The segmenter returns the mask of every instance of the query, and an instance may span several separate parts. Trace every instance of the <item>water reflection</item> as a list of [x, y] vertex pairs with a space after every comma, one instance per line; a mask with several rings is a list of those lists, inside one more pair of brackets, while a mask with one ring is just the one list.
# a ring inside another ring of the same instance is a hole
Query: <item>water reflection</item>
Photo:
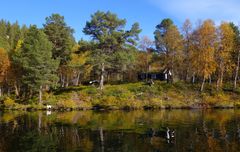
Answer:
[[72, 112], [66, 112], [62, 113], [41, 111], [43, 112], [21, 112], [17, 111], [11, 112], [0, 112], [0, 152], [17, 151], [58, 151], [105, 152], [149, 152], [172, 151], [240, 151], [240, 146], [237, 145], [240, 143], [240, 110], [223, 110], [205, 111], [197, 110], [193, 111], [183, 110], [173, 110], [171, 111], [135, 111], [127, 112], [121, 111], [99, 112], [90, 111]]

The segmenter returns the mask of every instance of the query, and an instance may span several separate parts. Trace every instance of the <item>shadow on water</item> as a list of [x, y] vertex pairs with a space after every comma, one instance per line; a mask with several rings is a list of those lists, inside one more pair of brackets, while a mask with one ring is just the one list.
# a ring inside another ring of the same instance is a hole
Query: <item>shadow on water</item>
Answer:
[[0, 152], [33, 151], [58, 151], [105, 152], [149, 152], [172, 151], [240, 151], [240, 120], [240, 110], [211, 110], [207, 111], [197, 110], [172, 110], [170, 111], [164, 110], [162, 111], [118, 111], [100, 112], [90, 111], [68, 112], [61, 113], [48, 111], [32, 112], [22, 112], [18, 111], [10, 112], [0, 112]]

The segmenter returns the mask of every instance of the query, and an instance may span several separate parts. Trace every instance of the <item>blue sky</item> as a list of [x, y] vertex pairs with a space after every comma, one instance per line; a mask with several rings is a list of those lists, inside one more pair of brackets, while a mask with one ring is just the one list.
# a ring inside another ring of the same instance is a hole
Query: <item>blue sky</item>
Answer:
[[116, 13], [120, 18], [124, 18], [127, 20], [127, 24], [126, 28], [128, 28], [135, 22], [139, 22], [142, 30], [141, 36], [147, 36], [153, 39], [153, 33], [156, 25], [164, 18], [171, 18], [179, 28], [187, 17], [194, 23], [200, 19], [202, 20], [210, 18], [214, 20], [218, 24], [222, 21], [232, 21], [237, 24], [240, 22], [240, 1], [236, 0], [4, 0], [1, 2], [0, 19], [5, 19], [13, 22], [17, 20], [20, 24], [37, 24], [40, 28], [45, 21], [45, 17], [49, 16], [53, 13], [58, 13], [64, 16], [68, 25], [75, 29], [74, 37], [78, 40], [81, 38], [87, 39], [89, 38], [82, 33], [82, 30], [85, 25], [86, 21], [90, 19], [90, 15], [98, 10], [105, 11], [110, 11]]

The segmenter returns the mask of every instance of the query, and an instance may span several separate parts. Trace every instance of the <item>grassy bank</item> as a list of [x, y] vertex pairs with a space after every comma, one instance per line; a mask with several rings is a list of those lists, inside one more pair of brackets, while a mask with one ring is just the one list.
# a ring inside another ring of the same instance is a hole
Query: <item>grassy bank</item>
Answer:
[[72, 110], [95, 109], [142, 109], [183, 108], [240, 108], [240, 91], [231, 91], [227, 86], [221, 91], [217, 91], [213, 89], [206, 87], [205, 92], [201, 93], [199, 91], [199, 86], [190, 84], [184, 84], [180, 82], [172, 84], [168, 84], [165, 82], [155, 82], [154, 86], [150, 86], [143, 83], [133, 83], [114, 85], [106, 85], [102, 91], [97, 88], [93, 86], [88, 86], [72, 87], [56, 90], [51, 93], [45, 93], [43, 98], [44, 102], [44, 105], [40, 105], [36, 104], [38, 99], [34, 99], [30, 101], [27, 101], [27, 104], [21, 101], [15, 101], [9, 97], [2, 99], [2, 107], [6, 109], [46, 109], [46, 105], [52, 105], [52, 109], [59, 110]]

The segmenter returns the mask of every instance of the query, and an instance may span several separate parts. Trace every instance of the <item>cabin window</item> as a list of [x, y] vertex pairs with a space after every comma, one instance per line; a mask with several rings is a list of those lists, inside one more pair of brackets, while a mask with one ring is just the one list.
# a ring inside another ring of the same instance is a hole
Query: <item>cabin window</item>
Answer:
[[145, 79], [145, 75], [143, 74], [141, 74], [141, 79]]
[[152, 74], [151, 77], [152, 79], [156, 79], [157, 78], [156, 74]]

